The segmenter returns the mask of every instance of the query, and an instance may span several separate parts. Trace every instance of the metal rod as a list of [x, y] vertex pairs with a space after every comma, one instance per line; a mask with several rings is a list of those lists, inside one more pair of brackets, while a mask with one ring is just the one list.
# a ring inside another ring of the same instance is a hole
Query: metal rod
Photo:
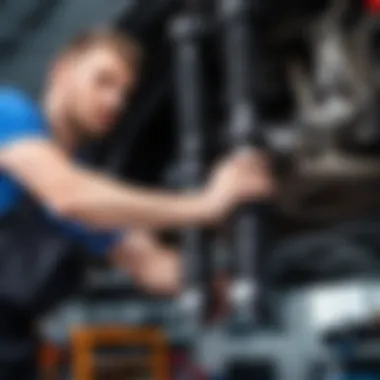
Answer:
[[[228, 130], [230, 145], [233, 150], [238, 150], [252, 144], [259, 131], [257, 118], [252, 91], [251, 81], [254, 76], [252, 72], [255, 68], [251, 55], [253, 30], [251, 30], [248, 14], [250, 0], [222, 0], [220, 4], [220, 13], [222, 17], [226, 75], [226, 96], [229, 108], [229, 125]], [[254, 323], [255, 319], [254, 306], [257, 284], [256, 261], [260, 245], [259, 238], [261, 227], [261, 220], [258, 214], [258, 208], [253, 205], [247, 205], [237, 214], [233, 224], [233, 256], [235, 260], [236, 279], [231, 294], [234, 310], [234, 318], [238, 324], [247, 326]]]
[[[198, 187], [202, 180], [204, 169], [203, 157], [204, 153], [204, 130], [202, 106], [202, 96], [203, 92], [201, 87], [202, 81], [200, 56], [198, 39], [203, 26], [200, 14], [190, 9], [187, 13], [177, 18], [172, 25], [172, 33], [175, 43], [176, 100], [177, 98], [179, 136], [178, 141], [178, 153], [180, 181], [182, 188], [188, 191], [192, 191]], [[182, 298], [185, 313], [192, 324], [199, 322], [202, 306], [202, 258], [204, 254], [205, 241], [202, 231], [196, 228], [191, 228], [182, 232], [181, 243], [183, 253], [184, 283], [185, 292]]]

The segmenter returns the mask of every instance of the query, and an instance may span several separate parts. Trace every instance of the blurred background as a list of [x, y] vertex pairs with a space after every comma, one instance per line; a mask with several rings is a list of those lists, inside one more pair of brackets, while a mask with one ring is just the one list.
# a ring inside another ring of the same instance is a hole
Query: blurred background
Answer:
[[139, 88], [111, 136], [102, 142], [88, 146], [88, 160], [100, 168], [140, 184], [178, 189], [192, 187], [202, 182], [211, 165], [219, 156], [250, 144], [266, 151], [272, 160], [279, 187], [274, 203], [244, 206], [220, 231], [187, 231], [162, 237], [181, 247], [188, 276], [183, 296], [175, 299], [153, 297], [136, 289], [126, 276], [99, 259], [89, 261], [84, 290], [54, 308], [40, 323], [44, 338], [41, 350], [40, 366], [45, 378], [86, 380], [105, 379], [248, 379], [275, 380], [380, 379], [380, 56], [380, 1], [376, 0], [249, 0], [17, 0], [0, 2], [0, 81], [22, 87], [38, 98], [51, 59], [68, 40], [81, 31], [97, 25], [113, 25], [140, 39], [147, 55]]

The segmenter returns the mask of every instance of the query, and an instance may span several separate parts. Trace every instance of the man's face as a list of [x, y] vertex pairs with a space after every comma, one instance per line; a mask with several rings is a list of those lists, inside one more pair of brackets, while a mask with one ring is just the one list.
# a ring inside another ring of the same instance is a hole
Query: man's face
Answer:
[[65, 67], [64, 83], [62, 85], [66, 90], [66, 104], [68, 116], [84, 134], [90, 137], [100, 137], [107, 133], [120, 115], [124, 107], [126, 99], [134, 86], [135, 74], [132, 69], [128, 69], [128, 67], [120, 54], [105, 45], [101, 47], [95, 47], [73, 58]]

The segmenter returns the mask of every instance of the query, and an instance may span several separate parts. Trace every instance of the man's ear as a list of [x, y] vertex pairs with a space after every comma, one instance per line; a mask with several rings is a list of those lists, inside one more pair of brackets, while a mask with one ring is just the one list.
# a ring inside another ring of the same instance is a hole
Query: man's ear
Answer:
[[66, 54], [65, 55], [61, 55], [55, 59], [50, 68], [49, 75], [49, 79], [51, 83], [62, 83], [66, 82], [69, 71], [69, 67], [71, 63], [72, 59], [72, 57], [71, 57]]

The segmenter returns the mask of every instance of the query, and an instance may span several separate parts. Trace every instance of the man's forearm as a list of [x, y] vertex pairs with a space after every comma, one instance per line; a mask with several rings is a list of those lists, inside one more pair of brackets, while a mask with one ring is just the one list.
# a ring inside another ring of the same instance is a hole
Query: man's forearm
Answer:
[[252, 172], [250, 160], [231, 160], [223, 162], [212, 174], [205, 191], [184, 195], [149, 190], [126, 185], [121, 182], [95, 172], [78, 167], [56, 146], [50, 142], [30, 140], [26, 140], [0, 151], [0, 167], [25, 187], [28, 192], [37, 198], [57, 214], [86, 224], [91, 227], [118, 229], [125, 227], [150, 228], [171, 228], [205, 224], [218, 221], [228, 213], [237, 203], [266, 193], [268, 187], [264, 171]]
[[115, 180], [87, 171], [79, 170], [73, 183], [73, 187], [65, 202], [62, 210], [65, 216], [78, 220], [94, 227], [105, 228], [119, 228], [123, 226], [150, 228], [170, 228], [196, 224], [206, 224], [214, 218], [213, 211], [209, 201], [201, 191], [193, 194], [179, 195], [156, 191], [152, 191], [123, 184]]

